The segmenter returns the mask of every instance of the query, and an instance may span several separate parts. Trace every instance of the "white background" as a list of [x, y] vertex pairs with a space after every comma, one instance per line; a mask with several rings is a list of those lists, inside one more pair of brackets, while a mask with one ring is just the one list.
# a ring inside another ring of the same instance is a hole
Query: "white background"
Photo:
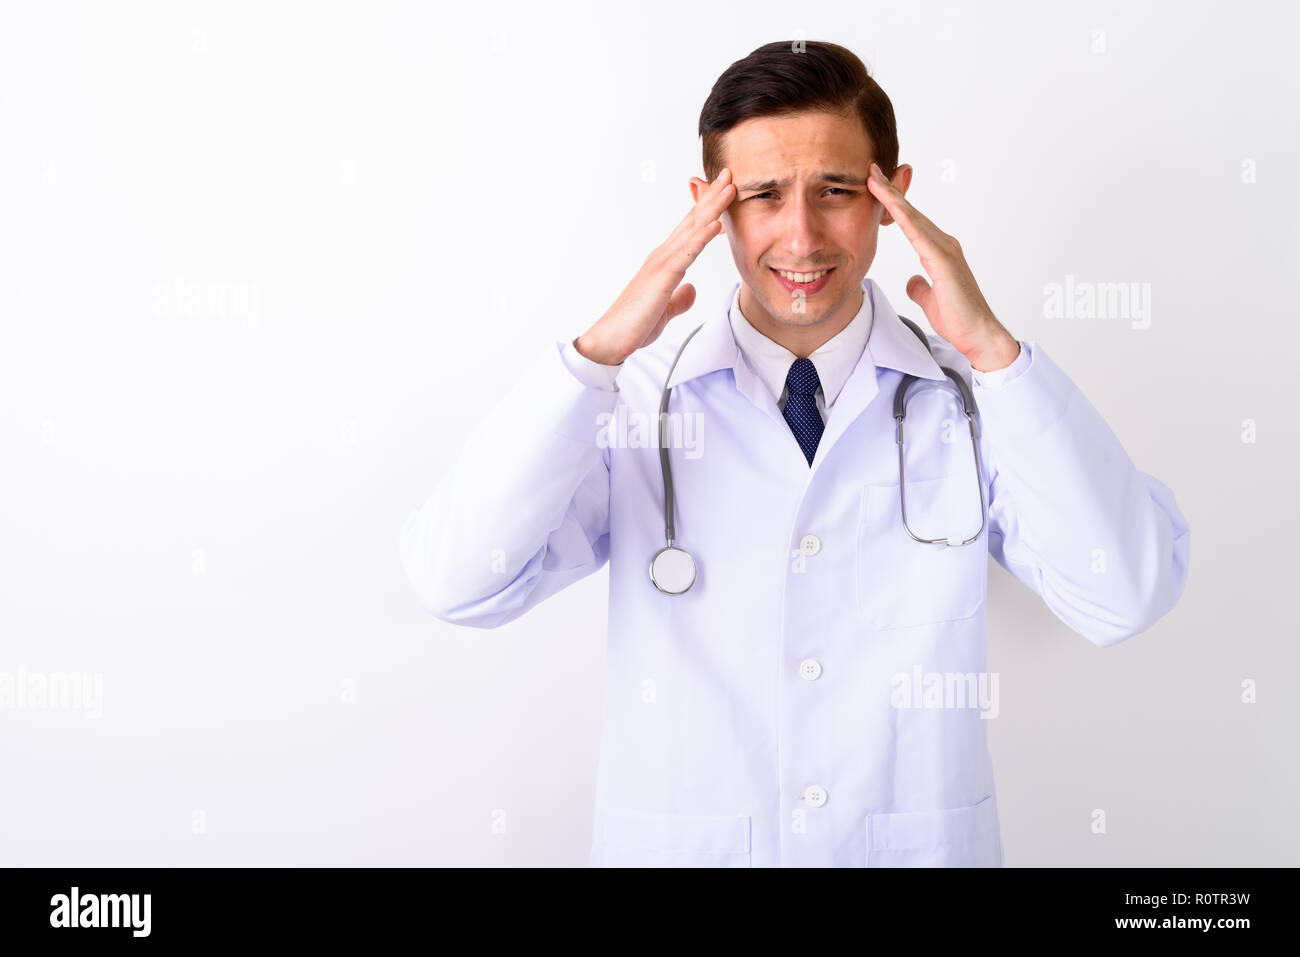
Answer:
[[[829, 39], [857, 51], [893, 100], [915, 205], [961, 241], [989, 302], [1013, 335], [1042, 343], [1113, 426], [1137, 466], [1170, 485], [1192, 529], [1191, 578], [1179, 606], [1147, 633], [1108, 649], [1093, 648], [999, 567], [990, 572], [989, 667], [1000, 674], [1000, 715], [990, 728], [1007, 865], [1297, 865], [1297, 511], [1297, 137], [1294, 7], [1259, 3], [784, 4], [5, 3], [0, 25], [0, 673], [86, 672], [103, 676], [102, 716], [30, 707], [0, 710], [0, 863], [31, 865], [278, 864], [584, 865], [590, 848], [607, 603], [605, 569], [495, 632], [444, 626], [421, 609], [400, 568], [396, 538], [504, 383], [550, 342], [584, 332], [689, 208], [688, 177], [702, 174], [696, 122], [712, 83], [730, 63], [772, 39]], [[1043, 286], [1078, 281], [1151, 283], [1152, 323], [1044, 317]], [[886, 228], [871, 274], [902, 313], [925, 322], [902, 289], [919, 264], [897, 228]], [[713, 242], [688, 277], [701, 293], [685, 324], [703, 320], [736, 275], [725, 242]], [[1241, 702], [1246, 679], [1258, 682], [1258, 703]], [[1094, 808], [1106, 811], [1106, 834], [1091, 832]]]

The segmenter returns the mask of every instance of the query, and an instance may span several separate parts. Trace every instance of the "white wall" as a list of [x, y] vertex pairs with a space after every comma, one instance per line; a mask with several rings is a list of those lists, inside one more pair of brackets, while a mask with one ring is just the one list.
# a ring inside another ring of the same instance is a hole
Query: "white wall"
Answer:
[[[7, 4], [0, 13], [0, 475], [0, 676], [85, 672], [103, 684], [88, 710], [13, 701], [0, 712], [0, 854], [7, 864], [586, 864], [601, 711], [606, 572], [588, 578], [499, 631], [460, 630], [427, 616], [404, 579], [395, 543], [404, 516], [425, 497], [501, 383], [545, 343], [589, 327], [691, 205], [686, 180], [701, 173], [696, 121], [711, 84], [726, 66], [771, 39], [830, 39], [858, 51], [894, 101], [915, 205], [960, 241], [991, 305], [1016, 337], [1041, 341], [1109, 421], [1138, 467], [1170, 485], [1193, 531], [1192, 574], [1181, 604], [1148, 633], [1109, 649], [1091, 647], [999, 567], [990, 574], [990, 668], [1000, 673], [1001, 714], [990, 727], [1007, 865], [1275, 865], [1300, 863], [1292, 796], [1296, 788], [1296, 558], [1297, 152], [1294, 8], [1268, 3], [906, 3], [734, 4], [114, 3]], [[1151, 323], [1045, 316], [1044, 285], [1075, 281], [1150, 283]], [[905, 315], [922, 318], [902, 289], [919, 264], [898, 230], [887, 230], [871, 274]], [[691, 273], [703, 314], [735, 274], [726, 243], [712, 243]], [[1107, 834], [1090, 832], [1093, 808], [1107, 811]], [[1245, 679], [1258, 680], [1258, 703], [1241, 703]]]

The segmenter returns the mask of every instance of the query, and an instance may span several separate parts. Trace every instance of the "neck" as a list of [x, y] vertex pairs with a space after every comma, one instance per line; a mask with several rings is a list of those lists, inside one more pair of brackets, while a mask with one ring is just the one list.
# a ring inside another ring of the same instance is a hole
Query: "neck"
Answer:
[[859, 285], [857, 296], [851, 298], [825, 318], [817, 319], [807, 324], [797, 324], [776, 319], [752, 296], [747, 285], [742, 284], [739, 299], [739, 305], [742, 315], [758, 332], [787, 349], [798, 358], [805, 358], [844, 329], [862, 308], [866, 290]]

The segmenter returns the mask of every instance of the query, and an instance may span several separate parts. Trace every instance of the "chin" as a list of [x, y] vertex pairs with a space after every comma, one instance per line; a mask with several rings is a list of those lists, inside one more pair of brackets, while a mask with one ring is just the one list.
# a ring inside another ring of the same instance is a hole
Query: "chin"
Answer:
[[818, 307], [806, 305], [803, 312], [794, 312], [791, 303], [787, 303], [784, 312], [771, 313], [784, 323], [799, 326], [810, 326], [822, 321], [826, 318], [828, 311]]

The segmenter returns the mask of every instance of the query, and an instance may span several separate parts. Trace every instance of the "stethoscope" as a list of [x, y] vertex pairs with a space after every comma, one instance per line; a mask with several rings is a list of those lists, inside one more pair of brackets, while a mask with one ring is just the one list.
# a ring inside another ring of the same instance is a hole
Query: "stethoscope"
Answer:
[[[704, 325], [692, 331], [681, 344], [668, 371], [661, 397], [659, 421], [659, 454], [663, 479], [666, 545], [653, 554], [650, 563], [650, 578], [655, 587], [665, 594], [678, 595], [688, 590], [695, 582], [698, 567], [689, 552], [674, 544], [674, 498], [667, 438], [667, 416], [672, 372], [690, 340]], [[977, 540], [985, 528], [986, 508], [978, 440], [977, 411], [972, 392], [957, 372], [947, 366], [940, 366], [942, 370], [957, 388], [970, 431], [981, 503], [981, 524], [975, 534], [965, 539], [955, 536], [936, 538], [922, 538], [913, 532], [908, 524], [905, 500], [904, 448], [904, 421], [908, 391], [918, 376], [905, 374], [896, 391], [894, 399], [894, 413], [899, 461], [899, 498], [904, 528], [912, 539], [919, 543], [930, 545], [959, 546], [970, 544]], [[908, 318], [900, 317], [933, 356], [932, 348], [922, 330]]]

